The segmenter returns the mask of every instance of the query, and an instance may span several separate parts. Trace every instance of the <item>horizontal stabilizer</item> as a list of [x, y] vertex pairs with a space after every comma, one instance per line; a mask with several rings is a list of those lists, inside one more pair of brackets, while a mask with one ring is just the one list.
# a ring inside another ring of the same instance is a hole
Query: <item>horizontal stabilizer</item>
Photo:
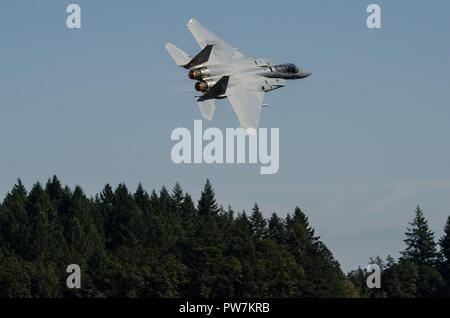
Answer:
[[172, 58], [178, 66], [183, 67], [191, 61], [191, 57], [185, 52], [171, 43], [167, 43], [165, 47], [168, 52]]
[[199, 101], [206, 100], [212, 98], [216, 98], [220, 96], [225, 94], [228, 86], [230, 76], [224, 76], [212, 87], [202, 96], [197, 100]]

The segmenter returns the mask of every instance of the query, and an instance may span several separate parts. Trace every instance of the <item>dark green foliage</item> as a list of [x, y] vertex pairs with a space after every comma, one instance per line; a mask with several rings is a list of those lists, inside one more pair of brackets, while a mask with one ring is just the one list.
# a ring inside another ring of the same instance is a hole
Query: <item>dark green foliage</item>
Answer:
[[382, 277], [383, 284], [382, 285], [382, 289], [387, 297], [398, 298], [410, 298], [435, 297], [444, 296], [442, 294], [445, 284], [439, 272], [433, 268], [427, 265], [418, 265], [406, 259], [402, 258], [397, 263], [393, 263], [384, 270]]
[[319, 240], [320, 238], [315, 236], [314, 231], [309, 224], [309, 220], [300, 208], [296, 207], [293, 216], [288, 215], [286, 219], [287, 241], [287, 246], [290, 252], [301, 266], [303, 273], [303, 278], [299, 282], [299, 289], [304, 297], [345, 297], [344, 290], [344, 284], [345, 280], [341, 271], [339, 270], [340, 266], [326, 246]]
[[198, 214], [202, 217], [207, 218], [207, 217], [216, 215], [219, 211], [217, 203], [215, 199], [215, 194], [211, 184], [209, 180], [207, 180], [200, 198], [197, 209], [198, 209]]
[[385, 270], [382, 276], [382, 285], [388, 296], [394, 298], [411, 298], [416, 297], [416, 287], [419, 274], [417, 266], [411, 262], [405, 259], [400, 259], [399, 262], [394, 264]]
[[287, 241], [287, 234], [285, 225], [283, 222], [283, 220], [274, 213], [271, 217], [268, 222], [268, 236], [278, 244], [285, 244]]
[[439, 244], [441, 248], [441, 252], [444, 259], [443, 261], [447, 264], [450, 264], [450, 217], [448, 217], [444, 230], [444, 236], [440, 239]]
[[418, 298], [433, 297], [450, 297], [448, 273], [450, 221], [450, 217], [445, 227], [445, 236], [440, 240], [441, 250], [440, 256], [437, 252], [434, 237], [434, 233], [429, 229], [427, 221], [420, 207], [417, 207], [413, 221], [405, 234], [406, 236], [405, 242], [407, 246], [405, 250], [401, 252], [402, 256], [397, 262], [389, 255], [385, 263], [378, 257], [371, 259], [370, 264], [378, 264], [382, 270], [381, 279], [381, 289], [368, 289], [366, 283], [368, 273], [361, 268], [348, 274], [348, 278], [357, 288], [362, 297]]
[[441, 250], [441, 259], [440, 270], [443, 278], [446, 282], [447, 288], [446, 294], [450, 294], [450, 217], [448, 217], [444, 230], [444, 236], [440, 239], [439, 243]]
[[[368, 289], [366, 282], [368, 272], [360, 268], [344, 276], [332, 254], [316, 234], [303, 211], [297, 207], [292, 215], [282, 218], [274, 214], [267, 220], [256, 203], [249, 217], [245, 212], [236, 215], [232, 209], [225, 210], [218, 206], [211, 183], [207, 181], [196, 207], [191, 197], [178, 184], [169, 192], [164, 186], [158, 194], [154, 191], [149, 195], [140, 184], [132, 195], [123, 183], [115, 189], [106, 184], [101, 194], [89, 199], [77, 185], [74, 190], [64, 186], [54, 177], [43, 187], [37, 182], [28, 193], [20, 179], [0, 205], [0, 297], [251, 297], [437, 297], [450, 295], [450, 217], [445, 227], [445, 233], [439, 242], [441, 249], [438, 254], [434, 237], [420, 208], [416, 208], [414, 220], [406, 233], [406, 248], [398, 262], [389, 256], [384, 262], [378, 256], [369, 262], [378, 264], [382, 271], [382, 289]], [[82, 269], [82, 289], [72, 289], [64, 287], [67, 277], [66, 268], [68, 264], [78, 264]]]
[[250, 227], [252, 234], [253, 237], [256, 241], [261, 240], [265, 238], [267, 234], [267, 222], [264, 217], [257, 204], [255, 203], [250, 220]]
[[404, 258], [418, 265], [427, 265], [432, 266], [436, 265], [437, 257], [438, 256], [436, 248], [436, 244], [434, 238], [434, 233], [429, 229], [428, 222], [425, 218], [420, 207], [418, 206], [415, 212], [415, 218], [410, 224], [411, 228], [409, 228], [405, 234], [406, 236], [405, 242], [407, 246], [405, 250], [402, 253]]
[[[232, 209], [225, 210], [218, 206], [211, 183], [207, 181], [196, 208], [190, 195], [184, 192], [178, 183], [170, 193], [165, 187], [158, 194], [154, 191], [149, 195], [140, 184], [132, 195], [123, 183], [115, 189], [108, 185], [95, 198], [88, 198], [79, 186], [73, 190], [63, 186], [55, 176], [43, 187], [37, 182], [28, 194], [20, 179], [0, 205], [0, 297], [334, 297], [357, 296], [356, 290], [343, 274], [330, 252], [314, 233], [304, 213], [298, 207], [292, 216], [283, 219], [274, 214], [268, 222], [256, 204], [249, 218], [245, 213], [235, 215]], [[65, 288], [67, 276], [66, 269], [69, 264], [78, 264], [82, 271], [82, 289]]]

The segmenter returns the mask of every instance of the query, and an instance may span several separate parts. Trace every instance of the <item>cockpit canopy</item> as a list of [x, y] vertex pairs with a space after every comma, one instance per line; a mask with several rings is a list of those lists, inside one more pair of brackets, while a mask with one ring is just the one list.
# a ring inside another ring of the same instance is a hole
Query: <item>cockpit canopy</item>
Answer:
[[294, 74], [299, 72], [299, 70], [297, 66], [291, 63], [286, 64], [276, 65], [275, 68], [276, 71], [281, 73], [285, 73]]

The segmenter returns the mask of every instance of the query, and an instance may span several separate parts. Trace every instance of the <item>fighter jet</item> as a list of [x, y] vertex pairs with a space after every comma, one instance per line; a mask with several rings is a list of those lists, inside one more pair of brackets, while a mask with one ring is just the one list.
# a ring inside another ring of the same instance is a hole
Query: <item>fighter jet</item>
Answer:
[[286, 80], [304, 79], [312, 73], [291, 63], [272, 65], [270, 61], [265, 59], [246, 57], [236, 49], [200, 24], [197, 20], [191, 19], [186, 25], [202, 49], [197, 55], [192, 58], [185, 52], [171, 43], [167, 43], [165, 48], [178, 66], [187, 69], [189, 78], [196, 81], [195, 89], [202, 94], [196, 97], [203, 119], [212, 120], [216, 107], [216, 100], [228, 98], [242, 128], [251, 133], [258, 128], [262, 108], [264, 104], [265, 93], [286, 86]]

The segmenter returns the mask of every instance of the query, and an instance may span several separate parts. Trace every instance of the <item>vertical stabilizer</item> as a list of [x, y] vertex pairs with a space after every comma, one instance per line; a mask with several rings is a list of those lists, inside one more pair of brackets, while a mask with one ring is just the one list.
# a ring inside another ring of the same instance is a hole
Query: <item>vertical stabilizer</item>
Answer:
[[165, 47], [168, 52], [172, 58], [178, 66], [183, 67], [188, 64], [191, 60], [191, 57], [185, 52], [173, 44], [171, 43], [167, 43]]

